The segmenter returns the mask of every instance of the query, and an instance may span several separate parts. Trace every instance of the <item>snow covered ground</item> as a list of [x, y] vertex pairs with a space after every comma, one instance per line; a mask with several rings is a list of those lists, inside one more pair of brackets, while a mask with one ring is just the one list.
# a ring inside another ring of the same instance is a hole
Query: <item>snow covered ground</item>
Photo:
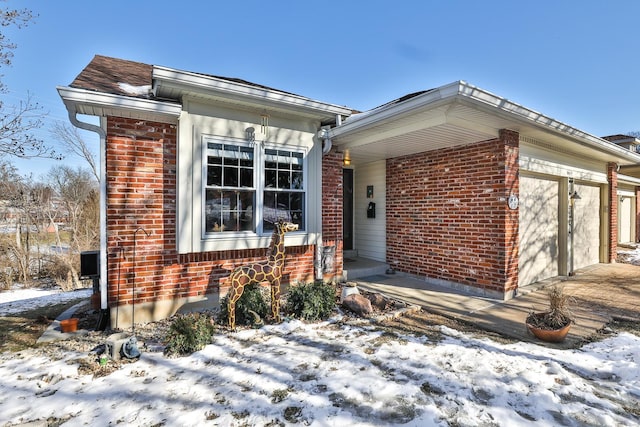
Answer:
[[[53, 360], [34, 350], [0, 354], [0, 426], [10, 426], [30, 421], [65, 420], [64, 426], [96, 425], [173, 426], [191, 425], [250, 426], [306, 425], [317, 426], [369, 426], [392, 425], [423, 426], [634, 426], [640, 424], [640, 337], [624, 332], [576, 350], [555, 350], [528, 343], [504, 344], [441, 327], [442, 340], [385, 333], [370, 326], [344, 325], [336, 318], [315, 325], [292, 321], [255, 330], [243, 330], [233, 334], [216, 334], [211, 345], [187, 358], [165, 358], [160, 349], [142, 351], [141, 358], [104, 377], [78, 374], [80, 359], [97, 363], [97, 356], [70, 352], [61, 360]], [[0, 316], [6, 313], [8, 296], [0, 292]]]
[[90, 298], [93, 289], [82, 289], [70, 292], [63, 292], [59, 289], [23, 288], [18, 287], [11, 290], [0, 292], [0, 316], [22, 312], [27, 310], [54, 304], [62, 303], [80, 298]]

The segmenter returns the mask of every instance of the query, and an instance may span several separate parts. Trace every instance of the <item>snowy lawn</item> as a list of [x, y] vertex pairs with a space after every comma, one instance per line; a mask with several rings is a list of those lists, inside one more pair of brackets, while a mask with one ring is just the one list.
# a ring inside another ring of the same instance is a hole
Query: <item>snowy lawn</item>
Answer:
[[96, 354], [70, 352], [61, 360], [52, 360], [37, 349], [0, 355], [0, 427], [38, 420], [65, 421], [64, 426], [91, 425], [179, 426], [184, 425], [257, 426], [274, 425], [351, 426], [403, 425], [412, 426], [514, 426], [525, 425], [548, 426], [631, 426], [640, 424], [640, 337], [624, 332], [576, 350], [555, 350], [529, 343], [501, 344], [486, 338], [476, 338], [442, 326], [442, 340], [393, 334], [368, 326], [344, 325], [339, 318], [311, 325], [297, 321], [229, 334], [215, 334], [212, 345], [186, 358], [166, 358], [159, 348], [144, 351], [139, 359], [102, 378], [77, 373], [82, 360], [98, 364]]

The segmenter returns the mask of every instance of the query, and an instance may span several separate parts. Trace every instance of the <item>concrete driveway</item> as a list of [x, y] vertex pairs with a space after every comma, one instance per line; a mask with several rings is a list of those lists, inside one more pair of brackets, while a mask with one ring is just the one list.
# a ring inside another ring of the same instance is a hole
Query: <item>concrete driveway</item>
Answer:
[[[558, 278], [533, 285], [519, 290], [518, 296], [508, 301], [503, 301], [470, 295], [447, 288], [429, 283], [425, 280], [402, 274], [388, 275], [377, 275], [356, 279], [357, 284], [364, 289], [381, 293], [422, 307], [428, 311], [473, 324], [483, 329], [495, 332], [508, 337], [558, 348], [569, 348], [578, 346], [613, 320], [627, 320], [640, 322], [640, 265], [620, 264], [598, 264], [577, 271], [574, 276]], [[544, 343], [536, 339], [526, 328], [525, 320], [530, 311], [544, 311], [548, 306], [548, 299], [544, 288], [557, 283], [564, 283], [565, 291], [574, 298], [571, 308], [576, 320], [564, 342], [557, 344]]]

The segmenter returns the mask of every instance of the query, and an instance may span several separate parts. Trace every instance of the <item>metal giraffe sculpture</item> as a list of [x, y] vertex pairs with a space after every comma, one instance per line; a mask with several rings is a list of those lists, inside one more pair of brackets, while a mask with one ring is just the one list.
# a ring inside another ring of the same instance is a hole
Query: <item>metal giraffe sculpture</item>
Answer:
[[279, 307], [280, 303], [280, 283], [283, 271], [285, 257], [284, 234], [298, 229], [298, 225], [280, 220], [275, 225], [266, 260], [241, 266], [234, 269], [229, 277], [231, 285], [227, 302], [228, 322], [229, 327], [233, 330], [235, 329], [235, 312], [236, 304], [243, 293], [245, 286], [255, 283], [270, 282], [271, 286], [271, 301], [272, 315], [276, 322], [280, 321]]

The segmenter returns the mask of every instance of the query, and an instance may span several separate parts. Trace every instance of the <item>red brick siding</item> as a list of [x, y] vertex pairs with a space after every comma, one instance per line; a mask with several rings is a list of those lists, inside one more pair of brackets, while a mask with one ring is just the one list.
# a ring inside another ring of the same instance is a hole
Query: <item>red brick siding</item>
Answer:
[[504, 131], [499, 139], [387, 160], [387, 261], [401, 271], [422, 276], [450, 281], [490, 291], [505, 292], [517, 286], [518, 213], [508, 209], [506, 200], [511, 193], [518, 194], [518, 133]]
[[343, 158], [343, 153], [335, 150], [323, 156], [322, 165], [322, 222], [323, 246], [336, 246], [335, 268], [335, 272], [325, 274], [324, 280], [332, 280], [337, 276], [341, 276], [343, 267], [343, 168], [342, 164]]
[[[267, 249], [224, 251], [178, 255], [176, 244], [176, 125], [155, 123], [108, 116], [107, 123], [106, 159], [107, 175], [107, 212], [108, 290], [109, 306], [132, 303], [135, 291], [136, 303], [152, 302], [184, 297], [192, 297], [219, 290], [220, 286], [224, 285], [231, 270], [239, 265], [263, 259]], [[314, 246], [288, 247], [283, 283], [313, 280]], [[140, 226], [149, 233], [148, 238], [143, 231], [135, 232]], [[135, 255], [134, 260], [134, 232], [136, 236]]]
[[618, 183], [617, 170], [618, 164], [611, 162], [607, 164], [607, 177], [609, 184], [609, 191], [608, 198], [609, 205], [608, 220], [609, 232], [608, 241], [609, 247], [608, 262], [611, 263], [615, 262], [617, 257], [618, 222], [618, 200], [617, 193]]

